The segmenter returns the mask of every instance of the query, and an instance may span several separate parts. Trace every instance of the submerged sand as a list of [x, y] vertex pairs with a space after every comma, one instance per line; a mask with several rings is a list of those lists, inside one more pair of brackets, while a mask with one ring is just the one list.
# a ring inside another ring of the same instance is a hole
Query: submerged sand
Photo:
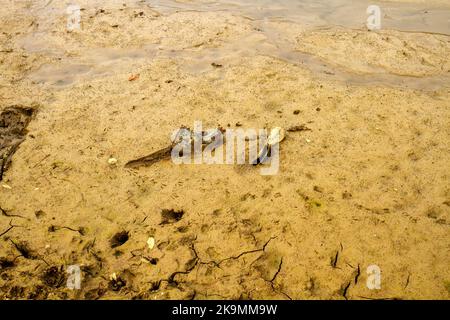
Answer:
[[[361, 28], [255, 18], [235, 11], [172, 9], [141, 3], [124, 5], [120, 2], [94, 5], [82, 0], [82, 28], [68, 33], [63, 4], [46, 1], [10, 1], [0, 9], [4, 27], [0, 36], [0, 111], [16, 105], [36, 110], [22, 141], [0, 183], [0, 298], [5, 299], [427, 299], [450, 299], [450, 182], [450, 36], [440, 32], [401, 31], [386, 29], [374, 33]], [[306, 126], [310, 131], [289, 132], [281, 145], [280, 172], [274, 176], [261, 176], [259, 168], [248, 165], [176, 165], [167, 160], [139, 169], [124, 168], [125, 163], [168, 146], [171, 133], [182, 125], [190, 127], [200, 119], [205, 127], [242, 128], [262, 128]], [[65, 287], [70, 265], [79, 265], [83, 274], [80, 291]], [[369, 290], [366, 284], [369, 265], [378, 265], [382, 273], [381, 290]], [[151, 236], [156, 242], [152, 249], [147, 242]], [[440, 11], [446, 3], [434, 2]]]

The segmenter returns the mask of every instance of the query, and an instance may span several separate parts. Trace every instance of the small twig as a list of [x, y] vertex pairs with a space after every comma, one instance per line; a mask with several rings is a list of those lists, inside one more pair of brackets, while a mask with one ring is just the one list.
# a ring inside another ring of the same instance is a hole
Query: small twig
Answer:
[[5, 231], [0, 234], [0, 237], [4, 235], [10, 231], [10, 230], [14, 228], [15, 227], [11, 224], [12, 220], [10, 223], [10, 227], [5, 230]]
[[7, 211], [0, 207], [0, 211], [2, 214], [3, 215], [7, 217], [16, 217], [28, 220], [27, 218], [20, 215], [12, 214], [7, 213]]

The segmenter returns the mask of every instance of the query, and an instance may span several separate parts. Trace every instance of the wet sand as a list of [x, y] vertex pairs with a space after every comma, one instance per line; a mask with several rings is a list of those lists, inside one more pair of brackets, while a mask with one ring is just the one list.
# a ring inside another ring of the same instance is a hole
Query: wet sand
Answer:
[[[66, 3], [40, 1], [10, 1], [0, 9], [4, 27], [0, 36], [0, 111], [16, 106], [35, 110], [24, 136], [0, 182], [0, 299], [450, 299], [450, 182], [450, 50], [449, 5], [444, 1], [380, 1], [383, 12], [382, 29], [373, 33], [365, 28], [367, 2], [350, 5], [349, 1], [261, 1], [257, 5], [241, 1], [183, 1], [105, 2], [81, 1], [81, 30], [67, 31]], [[166, 160], [138, 170], [123, 167], [130, 161], [168, 146], [172, 131], [181, 126], [193, 127], [194, 121], [203, 121], [204, 127], [262, 128], [306, 126], [310, 131], [288, 132], [281, 146], [280, 172], [274, 176], [261, 176], [258, 168], [248, 165], [176, 165]], [[71, 264], [82, 267], [81, 290], [71, 290], [65, 286]], [[382, 273], [381, 290], [367, 289], [368, 266], [378, 264]], [[146, 243], [150, 236], [156, 241], [153, 249]]]

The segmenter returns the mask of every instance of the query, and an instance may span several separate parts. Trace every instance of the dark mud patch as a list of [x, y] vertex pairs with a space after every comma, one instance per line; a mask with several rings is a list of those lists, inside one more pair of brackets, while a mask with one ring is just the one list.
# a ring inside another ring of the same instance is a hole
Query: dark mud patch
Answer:
[[[43, 285], [37, 285], [35, 286], [25, 287], [17, 286], [13, 286], [9, 289], [5, 289], [5, 295], [2, 297], [8, 299], [21, 300], [25, 299], [32, 300], [42, 300], [47, 299], [49, 292], [48, 288]], [[63, 298], [65, 297], [60, 297]]]
[[27, 107], [17, 106], [11, 106], [3, 110], [0, 115], [0, 182], [3, 177], [3, 173], [7, 170], [10, 165], [13, 154], [15, 153], [19, 146], [25, 139], [27, 133], [26, 129], [33, 116], [35, 113], [35, 109]]
[[26, 259], [28, 259], [33, 260], [37, 258], [37, 256], [35, 253], [29, 246], [26, 242], [17, 242], [17, 243], [11, 240], [12, 243], [16, 249], [21, 255], [23, 257]]
[[184, 211], [182, 210], [178, 211], [171, 209], [163, 209], [161, 212], [161, 221], [160, 225], [162, 225], [174, 223], [180, 221], [184, 214]]
[[14, 261], [3, 257], [0, 257], [0, 271], [14, 267]]
[[84, 294], [84, 298], [88, 300], [97, 300], [101, 298], [106, 292], [106, 289], [99, 287], [100, 288], [95, 288], [88, 291]]
[[111, 248], [115, 248], [118, 247], [122, 245], [129, 240], [129, 232], [127, 231], [122, 231], [115, 234], [110, 241], [110, 244]]
[[27, 299], [38, 300], [42, 300], [47, 299], [48, 293], [48, 289], [41, 285], [36, 285], [28, 294]]
[[286, 130], [289, 132], [295, 132], [308, 131], [312, 131], [311, 129], [304, 125], [296, 125], [291, 127], [290, 127]]
[[58, 288], [62, 286], [66, 280], [65, 273], [62, 266], [59, 268], [55, 266], [52, 266], [45, 270], [41, 277], [41, 279], [46, 286], [53, 288]]

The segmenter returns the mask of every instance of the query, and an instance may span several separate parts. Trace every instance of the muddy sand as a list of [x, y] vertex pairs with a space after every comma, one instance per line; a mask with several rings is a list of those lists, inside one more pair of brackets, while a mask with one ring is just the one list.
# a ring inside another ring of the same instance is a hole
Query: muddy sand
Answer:
[[[367, 31], [367, 1], [258, 1], [78, 1], [81, 11], [80, 29], [67, 30], [66, 1], [7, 1], [2, 4], [0, 43], [0, 148], [1, 162], [0, 201], [0, 299], [450, 299], [450, 34], [448, 1], [381, 1], [382, 30]], [[280, 145], [280, 168], [277, 175], [262, 176], [258, 167], [250, 165], [177, 165], [166, 159], [147, 167], [127, 168], [125, 163], [169, 146], [171, 132], [182, 126], [192, 127], [195, 121], [202, 121], [205, 128], [285, 128], [287, 137]], [[381, 269], [381, 288], [369, 290], [367, 267], [375, 265]], [[73, 265], [81, 268], [81, 289], [66, 287]]]

